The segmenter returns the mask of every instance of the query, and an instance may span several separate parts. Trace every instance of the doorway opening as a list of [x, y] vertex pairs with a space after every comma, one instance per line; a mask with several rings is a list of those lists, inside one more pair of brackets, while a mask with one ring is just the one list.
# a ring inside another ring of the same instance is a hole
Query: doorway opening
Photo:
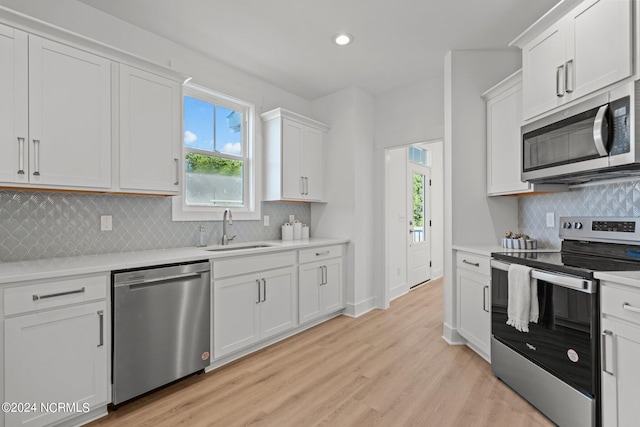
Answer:
[[384, 217], [385, 241], [385, 285], [389, 301], [407, 293], [411, 288], [419, 286], [442, 275], [443, 267], [443, 237], [442, 233], [443, 215], [443, 163], [442, 158], [443, 148], [442, 141], [435, 141], [385, 149], [385, 213]]

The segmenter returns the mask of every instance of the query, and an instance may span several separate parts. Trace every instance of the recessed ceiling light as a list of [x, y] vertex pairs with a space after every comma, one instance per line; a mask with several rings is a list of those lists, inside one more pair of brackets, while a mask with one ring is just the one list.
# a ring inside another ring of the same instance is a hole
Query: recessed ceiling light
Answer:
[[354, 37], [352, 35], [345, 33], [341, 33], [334, 36], [333, 35], [333, 40], [336, 44], [340, 46], [344, 46], [349, 44], [353, 41]]

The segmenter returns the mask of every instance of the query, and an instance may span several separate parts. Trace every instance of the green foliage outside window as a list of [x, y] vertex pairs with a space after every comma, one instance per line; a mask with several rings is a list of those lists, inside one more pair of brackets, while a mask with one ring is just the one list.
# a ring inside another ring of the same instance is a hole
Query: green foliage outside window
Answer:
[[241, 161], [215, 157], [194, 153], [186, 153], [187, 171], [190, 172], [195, 172], [199, 173], [238, 177], [242, 176], [242, 172], [243, 162]]
[[413, 215], [414, 219], [415, 227], [419, 228], [423, 227], [424, 217], [423, 219], [424, 203], [424, 176], [420, 174], [413, 174]]

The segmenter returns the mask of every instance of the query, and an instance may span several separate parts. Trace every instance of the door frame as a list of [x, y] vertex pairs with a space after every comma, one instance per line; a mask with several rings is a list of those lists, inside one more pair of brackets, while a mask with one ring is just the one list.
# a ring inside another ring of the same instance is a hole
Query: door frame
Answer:
[[381, 268], [382, 280], [382, 288], [379, 295], [380, 301], [378, 307], [384, 309], [389, 307], [390, 301], [400, 296], [395, 294], [391, 290], [392, 283], [391, 279], [392, 269], [390, 262], [392, 256], [389, 246], [389, 225], [398, 219], [390, 214], [388, 205], [391, 198], [387, 188], [391, 173], [389, 169], [391, 151], [417, 145], [434, 151], [437, 155], [432, 157], [431, 167], [432, 171], [432, 207], [431, 214], [433, 221], [431, 247], [431, 258], [435, 260], [437, 256], [440, 264], [434, 263], [431, 272], [432, 280], [442, 276], [443, 272], [444, 250], [444, 239], [443, 232], [436, 236], [435, 228], [441, 220], [440, 228], [443, 230], [444, 220], [444, 142], [441, 138], [427, 141], [384, 147], [382, 151], [382, 165], [383, 170], [381, 186], [382, 190], [382, 227], [383, 231], [382, 242], [383, 260]]

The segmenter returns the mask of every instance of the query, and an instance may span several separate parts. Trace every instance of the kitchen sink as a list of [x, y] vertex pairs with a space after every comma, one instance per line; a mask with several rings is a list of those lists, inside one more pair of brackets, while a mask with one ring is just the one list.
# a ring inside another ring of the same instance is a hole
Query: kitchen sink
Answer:
[[222, 246], [208, 249], [204, 249], [212, 252], [222, 252], [253, 249], [271, 247], [275, 245], [263, 244], [252, 244], [250, 245], [236, 245]]

